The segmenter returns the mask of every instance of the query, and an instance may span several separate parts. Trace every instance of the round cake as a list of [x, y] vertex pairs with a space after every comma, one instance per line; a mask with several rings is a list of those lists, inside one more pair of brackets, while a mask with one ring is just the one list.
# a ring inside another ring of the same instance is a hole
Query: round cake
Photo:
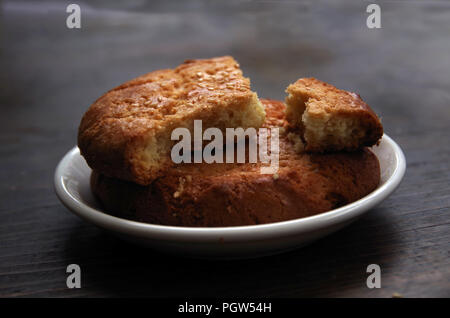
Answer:
[[376, 189], [380, 180], [380, 169], [377, 157], [367, 148], [350, 152], [320, 153], [315, 154], [303, 152], [297, 141], [291, 135], [283, 131], [286, 126], [284, 102], [270, 100], [261, 100], [266, 109], [266, 120], [263, 127], [280, 127], [279, 153], [279, 168], [277, 174], [267, 175], [260, 173], [261, 163], [215, 163], [209, 164], [205, 163], [179, 164], [168, 170], [149, 185], [145, 186], [130, 182], [108, 177], [94, 170], [91, 177], [91, 189], [107, 213], [132, 220], [148, 223], [179, 226], [202, 227], [253, 225], [289, 220], [319, 214], [358, 200]]

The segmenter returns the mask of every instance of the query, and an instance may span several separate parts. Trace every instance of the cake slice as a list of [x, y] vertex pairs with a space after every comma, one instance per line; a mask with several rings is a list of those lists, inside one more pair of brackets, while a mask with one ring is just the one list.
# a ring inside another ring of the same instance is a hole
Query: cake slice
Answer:
[[105, 175], [146, 185], [161, 175], [173, 165], [170, 155], [171, 148], [176, 141], [171, 141], [171, 133], [176, 128], [188, 128], [193, 136], [194, 120], [202, 120], [203, 130], [214, 126], [225, 132], [225, 128], [248, 127], [260, 127], [265, 121], [265, 111], [256, 94], [250, 90], [250, 80], [244, 77], [238, 63], [230, 56], [199, 60], [189, 60], [176, 68], [152, 72], [125, 83], [108, 92], [97, 100], [84, 115], [79, 128], [78, 145], [82, 154], [90, 167]]
[[357, 94], [338, 89], [331, 85], [313, 78], [301, 78], [287, 88], [286, 108], [286, 117], [291, 129], [296, 130], [303, 142], [305, 150], [313, 152], [337, 151], [344, 150], [350, 151], [377, 144], [383, 133], [383, 128], [379, 119], [373, 111]]

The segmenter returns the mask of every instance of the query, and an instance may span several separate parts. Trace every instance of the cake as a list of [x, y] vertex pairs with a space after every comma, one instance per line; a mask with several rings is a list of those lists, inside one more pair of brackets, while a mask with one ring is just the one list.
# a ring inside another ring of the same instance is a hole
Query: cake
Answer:
[[[91, 177], [91, 189], [107, 212], [122, 218], [148, 223], [179, 226], [206, 227], [251, 225], [290, 220], [322, 213], [355, 201], [370, 193], [378, 186], [380, 178], [380, 169], [377, 157], [365, 146], [350, 152], [312, 153], [300, 151], [288, 131], [280, 134], [279, 170], [275, 175], [265, 175], [260, 173], [261, 163], [221, 164], [216, 163], [182, 164], [174, 166], [147, 186], [105, 175], [102, 171], [94, 170]], [[265, 107], [266, 117], [263, 127], [281, 127], [282, 132], [288, 125], [285, 116], [285, 104], [279, 101], [261, 100]]]
[[123, 84], [109, 91], [93, 103], [83, 117], [79, 127], [78, 144], [81, 153], [91, 168], [107, 176], [146, 185], [164, 174], [174, 164], [169, 154], [174, 143], [171, 139], [171, 132], [176, 128], [184, 127], [192, 131], [194, 120], [202, 120], [203, 128], [216, 127], [220, 129], [240, 127], [261, 127], [265, 118], [265, 112], [255, 92], [251, 91], [249, 79], [244, 77], [238, 63], [230, 56], [199, 60], [189, 60], [174, 69], [158, 70], [139, 77]]
[[383, 128], [379, 119], [370, 107], [357, 94], [338, 89], [329, 84], [313, 78], [302, 78], [287, 87], [288, 95], [286, 99], [287, 108], [286, 117], [292, 134], [297, 134], [302, 141], [306, 151], [315, 152], [346, 151], [353, 151], [363, 147], [377, 144], [383, 133]]

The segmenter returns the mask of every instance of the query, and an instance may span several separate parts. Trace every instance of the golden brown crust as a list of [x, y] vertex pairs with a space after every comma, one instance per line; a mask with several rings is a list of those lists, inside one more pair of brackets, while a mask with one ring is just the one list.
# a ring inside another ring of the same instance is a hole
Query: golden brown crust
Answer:
[[[111, 90], [97, 100], [84, 115], [79, 128], [78, 145], [82, 154], [90, 167], [106, 175], [136, 182], [145, 185], [161, 175], [172, 163], [168, 152], [171, 148], [170, 133], [173, 129], [180, 127], [191, 128], [195, 119], [203, 120], [204, 129], [211, 127], [223, 128], [227, 127], [252, 126], [259, 127], [264, 121], [264, 111], [259, 102], [255, 93], [250, 90], [250, 81], [244, 78], [237, 62], [230, 56], [204, 60], [190, 60], [174, 69], [169, 69], [152, 72], [125, 83]], [[221, 118], [231, 114], [235, 115], [233, 121]]]
[[313, 78], [302, 78], [289, 86], [286, 91], [290, 95], [285, 99], [288, 105], [287, 114], [287, 119], [291, 127], [299, 128], [306, 145], [306, 150], [322, 152], [327, 151], [352, 150], [359, 149], [365, 146], [371, 146], [378, 143], [383, 134], [383, 128], [379, 119], [372, 109], [357, 94], [338, 89], [332, 85]]
[[[286, 134], [280, 134], [280, 168], [276, 175], [261, 175], [259, 169], [262, 164], [183, 164], [175, 166], [147, 187], [107, 177], [94, 171], [91, 178], [92, 190], [108, 212], [121, 217], [149, 223], [184, 226], [232, 226], [268, 223], [304, 217], [327, 211], [362, 198], [377, 187], [380, 179], [380, 168], [376, 156], [367, 148], [349, 153], [319, 154], [298, 153]], [[262, 100], [267, 112], [265, 127], [281, 127], [285, 125], [284, 113], [285, 107], [282, 102], [266, 100]]]

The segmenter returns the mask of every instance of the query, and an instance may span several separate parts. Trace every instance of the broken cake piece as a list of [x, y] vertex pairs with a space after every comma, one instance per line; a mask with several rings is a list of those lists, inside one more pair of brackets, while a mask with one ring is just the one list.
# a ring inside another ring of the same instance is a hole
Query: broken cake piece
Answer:
[[259, 127], [265, 122], [265, 111], [255, 92], [251, 91], [249, 79], [244, 77], [238, 63], [230, 56], [198, 60], [189, 60], [174, 69], [158, 70], [139, 77], [114, 88], [95, 101], [84, 115], [79, 128], [78, 143], [81, 153], [90, 167], [108, 176], [130, 181], [146, 186], [174, 164], [169, 154], [175, 141], [171, 140], [171, 132], [177, 128], [188, 128], [192, 135], [195, 120], [202, 120], [203, 128], [218, 127], [223, 133], [226, 128], [237, 128]]
[[286, 108], [286, 117], [291, 130], [297, 131], [303, 142], [306, 151], [317, 152], [336, 151], [345, 150], [350, 151], [377, 144], [384, 132], [380, 120], [370, 107], [357, 94], [339, 89], [331, 85], [314, 78], [301, 78], [287, 88]]

